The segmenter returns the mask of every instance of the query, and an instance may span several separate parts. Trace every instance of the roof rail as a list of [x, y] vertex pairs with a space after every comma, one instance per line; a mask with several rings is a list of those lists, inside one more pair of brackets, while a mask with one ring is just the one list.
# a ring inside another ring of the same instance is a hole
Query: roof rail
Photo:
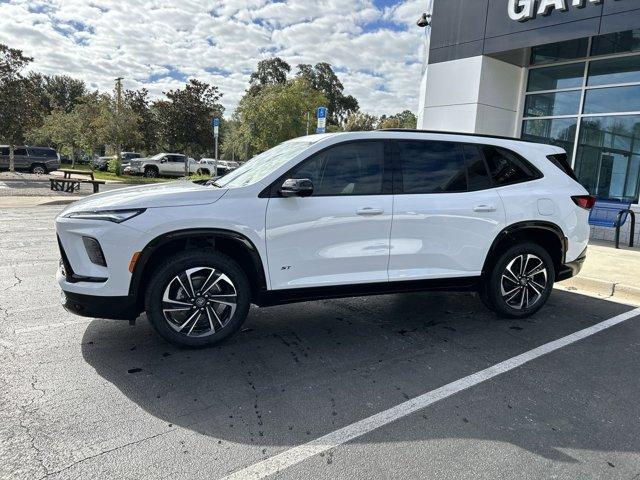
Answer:
[[377, 129], [377, 131], [398, 132], [424, 133], [433, 134], [454, 135], [475, 137], [508, 140], [520, 142], [533, 143], [541, 143], [513, 137], [483, 134], [464, 132], [442, 131], [435, 130], [413, 129], [391, 128], [386, 128], [384, 129]]

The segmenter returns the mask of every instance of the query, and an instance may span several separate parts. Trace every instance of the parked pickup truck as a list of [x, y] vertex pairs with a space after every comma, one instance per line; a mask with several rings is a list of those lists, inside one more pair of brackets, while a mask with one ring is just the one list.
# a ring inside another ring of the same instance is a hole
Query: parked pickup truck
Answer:
[[180, 177], [185, 175], [185, 161], [188, 161], [188, 170], [190, 174], [195, 174], [198, 169], [198, 164], [195, 159], [184, 156], [186, 155], [170, 153], [160, 153], [154, 156], [146, 158], [132, 159], [129, 164], [124, 170], [124, 174], [141, 175], [152, 178], [160, 176], [176, 176]]

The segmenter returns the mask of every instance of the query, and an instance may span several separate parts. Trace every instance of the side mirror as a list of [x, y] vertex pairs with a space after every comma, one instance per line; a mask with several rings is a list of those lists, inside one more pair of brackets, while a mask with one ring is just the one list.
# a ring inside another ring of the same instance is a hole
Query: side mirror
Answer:
[[308, 197], [312, 195], [314, 190], [313, 183], [308, 179], [286, 179], [278, 193], [283, 197], [287, 198], [290, 197]]

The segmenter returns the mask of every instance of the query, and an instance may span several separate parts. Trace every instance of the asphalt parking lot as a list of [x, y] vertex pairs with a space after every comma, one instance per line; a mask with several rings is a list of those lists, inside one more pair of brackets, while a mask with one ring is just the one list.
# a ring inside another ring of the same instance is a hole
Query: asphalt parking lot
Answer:
[[[134, 327], [125, 322], [84, 319], [68, 314], [59, 306], [59, 291], [54, 279], [58, 258], [52, 219], [62, 206], [1, 210], [0, 267], [0, 478], [153, 478], [218, 479], [235, 473], [267, 475], [270, 459], [317, 439], [381, 412], [410, 403], [415, 398], [551, 342], [630, 311], [633, 307], [569, 292], [555, 291], [545, 309], [527, 321], [498, 320], [471, 294], [423, 293], [316, 302], [252, 311], [241, 333], [216, 348], [196, 351], [178, 350], [158, 338], [142, 316]], [[478, 479], [483, 478], [640, 479], [640, 312], [628, 320], [552, 351], [441, 399], [314, 455], [304, 455], [270, 478], [351, 479], [392, 478]]]

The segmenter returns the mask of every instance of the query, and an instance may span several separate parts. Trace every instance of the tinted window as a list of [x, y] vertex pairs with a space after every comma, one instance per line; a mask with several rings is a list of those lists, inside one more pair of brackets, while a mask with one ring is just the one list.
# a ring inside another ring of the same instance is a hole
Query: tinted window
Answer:
[[185, 157], [177, 155], [170, 155], [167, 157], [169, 162], [180, 162], [184, 163], [185, 159]]
[[574, 180], [578, 180], [577, 179], [568, 161], [567, 154], [562, 154], [548, 155], [547, 157], [555, 166], [559, 168]]
[[628, 86], [624, 87], [619, 87], [596, 89], [587, 90], [586, 94], [584, 108], [584, 113], [600, 113], [617, 112], [636, 111], [640, 110], [640, 86]]
[[527, 95], [525, 104], [524, 117], [543, 117], [563, 115], [578, 115], [581, 91], [570, 91], [568, 92], [562, 92]]
[[630, 57], [626, 56], [624, 57], [591, 61], [589, 69], [588, 85], [593, 86], [612, 84], [635, 83], [640, 82], [640, 56], [636, 56]]
[[16, 148], [14, 151], [14, 155], [17, 156], [27, 156], [27, 153], [26, 148]]
[[4, 147], [0, 148], [0, 155], [9, 155], [9, 148], [7, 147]]
[[588, 39], [584, 38], [575, 40], [561, 42], [532, 47], [531, 64], [537, 64], [571, 59], [585, 57], [587, 53], [588, 43]]
[[527, 91], [531, 92], [536, 91], [551, 90], [573, 88], [577, 88], [582, 87], [585, 62], [571, 64], [531, 69], [529, 72], [528, 86]]
[[403, 192], [408, 194], [429, 193], [461, 192], [467, 190], [466, 170], [461, 145], [445, 142], [409, 141], [400, 141], [398, 145], [402, 172]]
[[485, 163], [479, 148], [473, 145], [466, 145], [462, 148], [464, 149], [465, 160], [467, 168], [468, 184], [468, 190], [473, 191], [487, 189], [492, 187], [492, 183], [487, 171]]
[[57, 156], [55, 151], [51, 149], [47, 148], [29, 148], [29, 155], [33, 156], [53, 158]]
[[539, 177], [539, 174], [514, 154], [502, 148], [490, 146], [483, 146], [482, 149], [486, 159], [490, 174], [495, 185], [499, 186], [522, 182], [532, 180]]
[[629, 31], [607, 34], [593, 38], [592, 47], [592, 55], [599, 55], [635, 51], [640, 49], [640, 30], [631, 30]]
[[308, 178], [314, 183], [314, 196], [331, 195], [375, 195], [383, 193], [384, 161], [384, 142], [358, 142], [336, 146], [318, 154], [306, 161], [289, 175], [292, 178]]

